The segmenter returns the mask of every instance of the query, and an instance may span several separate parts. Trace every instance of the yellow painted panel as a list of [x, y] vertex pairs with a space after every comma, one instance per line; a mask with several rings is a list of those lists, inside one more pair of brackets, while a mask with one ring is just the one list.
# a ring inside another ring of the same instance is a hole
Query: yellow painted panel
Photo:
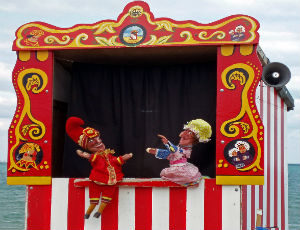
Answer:
[[25, 177], [21, 176], [23, 177], [7, 177], [7, 184], [10, 185], [50, 185], [52, 181], [50, 176], [48, 177]]
[[19, 51], [18, 54], [19, 60], [26, 62], [26, 61], [30, 60], [30, 55], [31, 55], [30, 51]]
[[47, 50], [45, 51], [37, 51], [37, 59], [40, 61], [46, 61], [47, 60], [49, 55]]
[[240, 52], [243, 56], [247, 56], [251, 54], [252, 54], [254, 46], [251, 44], [249, 45], [240, 45]]
[[216, 176], [216, 184], [221, 185], [263, 185], [264, 183], [264, 176]]
[[234, 49], [234, 45], [225, 45], [221, 46], [221, 52], [222, 56], [231, 56], [233, 53]]

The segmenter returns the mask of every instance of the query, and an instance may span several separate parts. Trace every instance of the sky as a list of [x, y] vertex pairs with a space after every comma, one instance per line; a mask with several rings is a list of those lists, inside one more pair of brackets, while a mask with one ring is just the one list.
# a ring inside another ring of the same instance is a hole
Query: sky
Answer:
[[[295, 109], [287, 113], [287, 144], [286, 148], [288, 155], [288, 163], [300, 163], [300, 12], [300, 0], [249, 0], [245, 1], [237, 0], [224, 0], [220, 1], [216, 0], [146, 0], [150, 7], [150, 9], [156, 18], [165, 17], [179, 21], [184, 20], [193, 20], [204, 24], [212, 22], [234, 14], [243, 14], [251, 16], [257, 19], [260, 23], [260, 45], [267, 57], [273, 62], [281, 62], [288, 66], [291, 71], [292, 77], [290, 81], [286, 86], [292, 95], [295, 101]], [[15, 37], [15, 32], [19, 27], [28, 22], [41, 21], [58, 27], [67, 28], [77, 24], [92, 24], [101, 20], [110, 19], [116, 20], [118, 16], [129, 1], [117, 0], [111, 0], [107, 1], [99, 0], [87, 0], [83, 1], [73, 0], [53, 0], [49, 1], [35, 0], [0, 0], [0, 113], [0, 161], [7, 161], [7, 131], [15, 111], [17, 101], [15, 92], [11, 82], [11, 74], [16, 62], [16, 53], [12, 51], [11, 47]]]

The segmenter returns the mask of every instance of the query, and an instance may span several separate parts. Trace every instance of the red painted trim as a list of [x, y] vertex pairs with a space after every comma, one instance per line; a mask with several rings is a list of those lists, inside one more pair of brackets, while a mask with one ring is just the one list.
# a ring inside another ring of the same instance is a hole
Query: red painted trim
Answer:
[[[18, 184], [30, 184], [31, 181], [23, 178], [24, 177], [44, 177], [51, 178], [52, 140], [52, 113], [53, 107], [52, 103], [53, 76], [53, 52], [48, 52], [48, 59], [42, 62], [37, 59], [36, 52], [29, 52], [29, 61], [22, 61], [18, 59], [14, 68], [12, 76], [13, 85], [16, 92], [18, 102], [13, 119], [10, 126], [9, 131], [10, 132], [8, 146], [8, 167], [7, 176], [10, 177], [18, 177]], [[27, 142], [37, 144], [42, 152], [42, 158], [36, 169], [34, 167], [26, 169], [23, 165], [21, 168], [23, 170], [18, 170], [16, 155], [16, 151]], [[30, 76], [36, 76], [40, 82], [40, 91], [37, 93], [34, 85], [29, 84], [27, 88], [26, 84]], [[42, 185], [46, 181], [40, 178]], [[47, 183], [51, 183], [51, 180], [46, 179]], [[21, 115], [26, 113], [26, 116]], [[42, 79], [48, 79], [46, 81]], [[44, 127], [44, 133], [42, 131]]]
[[251, 229], [254, 228], [255, 228], [256, 222], [255, 224], [256, 216], [255, 200], [256, 199], [255, 192], [255, 186], [253, 185], [251, 185]]
[[117, 188], [115, 192], [114, 196], [110, 204], [108, 204], [103, 213], [101, 216], [101, 230], [118, 230], [118, 212], [119, 194], [119, 188]]
[[[252, 54], [247, 56], [242, 55], [240, 46], [236, 46], [231, 55], [223, 56], [222, 51], [221, 45], [217, 50], [217, 90], [216, 129], [216, 166], [216, 176], [263, 176], [264, 174], [263, 166], [264, 158], [264, 149], [263, 132], [261, 120], [257, 117], [258, 111], [255, 101], [255, 93], [260, 79], [259, 78], [262, 67], [257, 55], [256, 50], [257, 46], [253, 46], [254, 50]], [[251, 129], [257, 126], [260, 130], [255, 135], [259, 139], [258, 143], [254, 140], [254, 136], [248, 136], [248, 141], [252, 143], [255, 151], [262, 149], [259, 163], [263, 170], [254, 170], [242, 171], [236, 168], [226, 156], [228, 154], [224, 152], [229, 143], [242, 138], [246, 138], [246, 134], [242, 130], [241, 126], [238, 125], [235, 135], [231, 136], [229, 129], [232, 128], [233, 121], [241, 111], [245, 111], [245, 114], [238, 119], [238, 122], [243, 122], [249, 124], [250, 129]], [[248, 65], [251, 64], [255, 73], [255, 77], [251, 83], [250, 89], [244, 86], [235, 81], [229, 85], [231, 73], [237, 66], [244, 68], [242, 64]], [[246, 101], [241, 100], [243, 93], [247, 93], [247, 97]], [[228, 182], [220, 180], [216, 183], [220, 184]], [[252, 116], [256, 118], [253, 120], [249, 119]], [[247, 100], [248, 105], [244, 104]], [[232, 88], [228, 86], [231, 84]]]
[[72, 177], [69, 181], [68, 198], [68, 211], [68, 219], [67, 223], [68, 225], [67, 229], [69, 230], [78, 229], [84, 229], [84, 219], [83, 217], [85, 213], [85, 190], [74, 187], [74, 180]]
[[180, 185], [172, 182], [170, 181], [154, 181], [136, 182], [128, 182], [124, 181], [117, 184], [120, 186], [126, 186], [143, 187], [179, 187], [177, 188], [184, 187]]
[[215, 180], [205, 180], [205, 184], [204, 197], [205, 197], [204, 204], [204, 230], [221, 230], [222, 228], [222, 186], [220, 185], [216, 185], [216, 184]]
[[[160, 181], [152, 181], [148, 179], [139, 179], [130, 181], [126, 181], [126, 178], [125, 181], [120, 182], [119, 181], [118, 186], [123, 186], [142, 187], [177, 187], [179, 188], [184, 187], [178, 184], [174, 183], [170, 181], [158, 180]], [[88, 187], [89, 185], [89, 180], [87, 179], [85, 179], [81, 181], [75, 181], [75, 186], [78, 187]]]
[[285, 206], [285, 150], [284, 152], [285, 141], [284, 118], [285, 114], [284, 103], [283, 99], [281, 99], [281, 176], [280, 174], [281, 178], [281, 230], [285, 230], [285, 217], [286, 213]]
[[136, 188], [135, 191], [135, 229], [151, 230], [152, 228], [152, 188]]
[[39, 186], [28, 186], [27, 189], [28, 196], [27, 213], [27, 223], [26, 230], [50, 230], [51, 208], [51, 194], [52, 190], [51, 185], [47, 185], [41, 186], [37, 185]]
[[241, 209], [242, 213], [242, 229], [247, 229], [247, 185], [243, 185], [242, 188], [242, 211]]
[[277, 106], [278, 95], [276, 90], [274, 90], [274, 225], [277, 226], [278, 222], [278, 140], [278, 125], [277, 127], [278, 121], [278, 104]]
[[270, 123], [271, 115], [271, 108], [270, 95], [271, 95], [270, 91], [270, 87], [267, 87], [267, 128], [268, 132], [267, 139], [267, 144], [268, 148], [267, 155], [267, 193], [267, 204], [266, 211], [267, 209], [266, 221], [266, 225], [269, 226], [270, 226], [270, 203], [271, 205], [270, 196], [270, 172], [271, 174], [270, 165], [270, 155], [271, 137], [270, 132], [271, 134], [271, 121]]
[[169, 229], [172, 230], [185, 230], [186, 228], [186, 199], [187, 189], [185, 188], [170, 188], [170, 201], [169, 220]]

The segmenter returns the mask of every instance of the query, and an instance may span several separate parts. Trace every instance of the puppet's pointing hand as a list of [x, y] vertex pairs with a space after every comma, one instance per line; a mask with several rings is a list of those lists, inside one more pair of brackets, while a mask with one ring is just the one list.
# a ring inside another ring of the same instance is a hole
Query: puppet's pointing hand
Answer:
[[84, 152], [78, 149], [77, 151], [76, 149], [76, 152], [80, 157], [88, 159], [90, 158], [90, 154], [86, 152]]
[[165, 136], [158, 134], [158, 137], [162, 139], [160, 140], [164, 143], [162, 144], [167, 144], [168, 142], [168, 140]]

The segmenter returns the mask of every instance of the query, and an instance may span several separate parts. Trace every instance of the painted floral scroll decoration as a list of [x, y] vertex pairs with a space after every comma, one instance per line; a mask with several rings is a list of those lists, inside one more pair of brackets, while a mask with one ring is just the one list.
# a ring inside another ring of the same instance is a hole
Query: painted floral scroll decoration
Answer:
[[[231, 138], [236, 138], [241, 139], [238, 141], [244, 141], [244, 146], [248, 146], [250, 144], [249, 139], [253, 139], [257, 149], [256, 158], [251, 164], [236, 168], [240, 171], [248, 171], [252, 169], [257, 172], [257, 169], [262, 170], [262, 168], [260, 165], [260, 161], [262, 152], [261, 145], [258, 138], [258, 133], [261, 128], [257, 124], [255, 120], [254, 115], [257, 111], [255, 110], [251, 110], [247, 96], [249, 92], [249, 90], [253, 91], [252, 87], [255, 79], [255, 72], [252, 66], [242, 63], [238, 63], [228, 67], [223, 71], [221, 76], [223, 85], [230, 90], [236, 90], [236, 85], [234, 84], [239, 84], [243, 87], [241, 95], [241, 106], [239, 114], [235, 117], [231, 119], [224, 122], [221, 126], [221, 133], [225, 136]], [[248, 118], [250, 122], [246, 122], [245, 118]], [[231, 154], [226, 152], [225, 155]]]
[[242, 25], [238, 25], [234, 30], [230, 30], [229, 33], [232, 41], [242, 41], [245, 37], [245, 33], [246, 31], [244, 26]]
[[[18, 89], [16, 89], [17, 95], [19, 96], [19, 91], [21, 92], [24, 101], [24, 105], [22, 109], [18, 108], [19, 113], [15, 114], [14, 122], [16, 126], [14, 130], [15, 139], [15, 143], [10, 150], [10, 168], [7, 170], [12, 170], [13, 172], [16, 170], [23, 171], [27, 171], [33, 168], [38, 169], [37, 164], [41, 163], [42, 153], [42, 149], [38, 144], [34, 143], [28, 142], [29, 140], [36, 141], [41, 139], [44, 137], [46, 130], [45, 125], [40, 121], [34, 118], [31, 112], [30, 94], [38, 94], [42, 92], [45, 88], [47, 84], [48, 80], [47, 76], [45, 72], [39, 69], [32, 68], [20, 71], [17, 75], [17, 83]], [[17, 98], [20, 100], [21, 98]]]
[[[172, 45], [212, 44], [239, 43], [251, 43], [258, 39], [257, 28], [258, 30], [258, 24], [255, 20], [248, 16], [240, 15], [229, 17], [225, 20], [221, 20], [217, 22], [208, 24], [201, 24], [190, 21], [186, 21], [178, 22], [167, 18], [155, 19], [149, 10], [147, 4], [141, 3], [142, 4], [132, 5], [128, 10], [121, 14], [117, 21], [110, 20], [102, 21], [94, 24], [78, 25], [71, 28], [62, 29], [42, 23], [28, 23], [21, 27], [17, 32], [17, 38], [15, 42], [15, 48], [19, 49], [26, 48], [37, 48], [41, 49], [75, 47], [88, 48], [116, 46], [120, 47], [129, 46], [149, 46]], [[127, 28], [126, 33], [123, 28], [134, 25], [139, 28]]]

